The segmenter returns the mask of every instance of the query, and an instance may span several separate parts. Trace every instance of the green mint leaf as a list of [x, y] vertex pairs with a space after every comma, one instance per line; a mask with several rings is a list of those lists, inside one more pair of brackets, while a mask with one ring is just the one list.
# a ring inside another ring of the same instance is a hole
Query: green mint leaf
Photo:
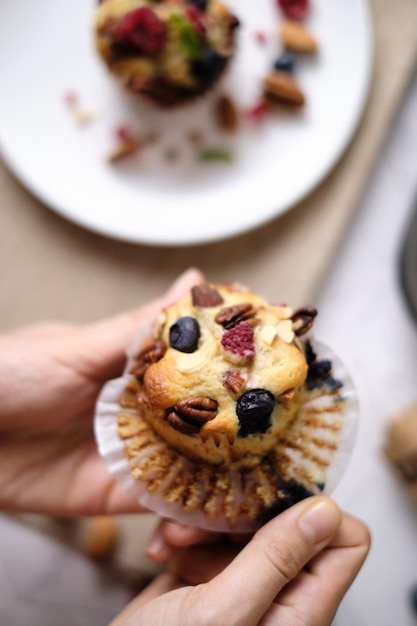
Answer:
[[170, 15], [169, 22], [168, 22], [171, 27], [176, 30], [178, 34], [178, 39], [181, 47], [189, 59], [197, 59], [201, 57], [203, 52], [203, 45], [200, 37], [190, 22], [177, 14]]
[[229, 150], [220, 148], [206, 148], [199, 151], [198, 156], [199, 160], [205, 162], [224, 162], [231, 163], [233, 160], [233, 155]]

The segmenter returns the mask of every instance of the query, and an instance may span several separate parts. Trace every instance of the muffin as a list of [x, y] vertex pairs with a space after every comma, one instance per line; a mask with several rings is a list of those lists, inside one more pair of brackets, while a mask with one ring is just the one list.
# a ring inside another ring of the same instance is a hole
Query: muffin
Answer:
[[390, 462], [395, 470], [397, 475], [405, 489], [411, 497], [413, 501], [417, 504], [417, 404], [412, 404], [390, 419], [387, 425], [386, 432], [386, 439], [384, 451], [387, 458]]
[[351, 383], [343, 367], [324, 347], [318, 346], [309, 333], [317, 313], [316, 309], [307, 307], [294, 311], [285, 305], [273, 305], [241, 285], [196, 285], [181, 301], [163, 310], [132, 351], [124, 377], [105, 385], [97, 406], [96, 429], [99, 448], [112, 472], [125, 488], [135, 494], [143, 505], [163, 515], [193, 525], [216, 530], [252, 530], [301, 499], [331, 487], [349, 455], [356, 409]]
[[236, 45], [236, 30], [240, 22], [223, 3], [217, 0], [102, 0], [97, 8], [95, 28], [97, 50], [111, 72], [130, 90], [159, 105], [170, 107], [185, 103], [207, 92], [219, 79], [234, 53]]

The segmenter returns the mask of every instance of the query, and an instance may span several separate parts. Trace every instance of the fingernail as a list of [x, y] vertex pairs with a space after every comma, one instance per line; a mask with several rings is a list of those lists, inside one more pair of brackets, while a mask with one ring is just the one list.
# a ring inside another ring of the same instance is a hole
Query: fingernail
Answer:
[[158, 533], [157, 533], [150, 537], [146, 545], [146, 551], [148, 555], [154, 558], [159, 556], [165, 552], [166, 548], [166, 543], [163, 537]]
[[333, 501], [327, 499], [323, 499], [318, 502], [313, 504], [302, 513], [298, 521], [299, 527], [306, 540], [310, 543], [317, 544], [335, 533], [339, 526], [341, 521], [341, 514], [339, 509]]
[[185, 541], [194, 543], [207, 535], [207, 532], [203, 530], [196, 527], [192, 527], [188, 526], [178, 523], [169, 521], [165, 523], [164, 534], [165, 538], [167, 538], [169, 542], [175, 543], [179, 541]]
[[177, 534], [180, 534], [189, 530], [189, 527], [177, 522], [169, 520], [170, 521], [165, 521], [164, 527], [164, 531], [170, 533], [168, 532], [173, 532]]

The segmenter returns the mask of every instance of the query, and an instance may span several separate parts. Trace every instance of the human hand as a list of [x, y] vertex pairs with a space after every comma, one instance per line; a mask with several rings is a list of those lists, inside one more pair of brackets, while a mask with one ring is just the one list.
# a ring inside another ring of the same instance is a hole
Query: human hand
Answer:
[[143, 510], [131, 496], [123, 491], [112, 478], [97, 451], [93, 431], [93, 415], [96, 399], [103, 384], [108, 380], [121, 375], [126, 359], [126, 350], [141, 325], [147, 324], [161, 308], [178, 300], [195, 284], [202, 282], [202, 275], [196, 270], [190, 270], [180, 277], [163, 297], [134, 311], [127, 312], [113, 318], [82, 327], [62, 324], [43, 324], [7, 333], [0, 338], [0, 510], [71, 516], [125, 513]]
[[[217, 626], [223, 623], [232, 626], [330, 626], [343, 597], [362, 566], [368, 552], [370, 543], [369, 534], [363, 523], [341, 512], [334, 502], [325, 497], [313, 497], [302, 501], [278, 516], [259, 530], [242, 551], [237, 545], [221, 543], [195, 546], [179, 551], [174, 555], [168, 571], [160, 576], [113, 621], [111, 626], [144, 626], [168, 624], [172, 626]], [[184, 529], [184, 545], [194, 532]], [[171, 536], [180, 537], [179, 530], [171, 529]], [[199, 531], [193, 534], [198, 537]]]

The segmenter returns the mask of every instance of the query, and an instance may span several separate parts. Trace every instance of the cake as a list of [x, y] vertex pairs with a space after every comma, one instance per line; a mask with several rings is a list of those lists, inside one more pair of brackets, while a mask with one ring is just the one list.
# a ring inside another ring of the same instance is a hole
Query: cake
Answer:
[[125, 485], [145, 506], [186, 523], [216, 530], [246, 530], [255, 528], [301, 499], [322, 492], [329, 482], [329, 471], [341, 448], [342, 433], [353, 402], [348, 400], [347, 374], [342, 370], [343, 379], [335, 377], [334, 360], [321, 356], [310, 334], [317, 312], [312, 306], [294, 310], [283, 304], [271, 304], [242, 285], [204, 284], [195, 286], [184, 299], [163, 310], [132, 351], [124, 377], [109, 384], [102, 392], [97, 411], [97, 428], [99, 447], [111, 470], [121, 482], [129, 476]]
[[159, 105], [170, 107], [185, 103], [203, 94], [213, 87], [223, 73], [235, 50], [236, 42], [236, 32], [239, 22], [232, 12], [219, 0], [102, 0], [98, 6], [95, 21], [96, 47], [101, 57], [113, 75], [130, 90]]

